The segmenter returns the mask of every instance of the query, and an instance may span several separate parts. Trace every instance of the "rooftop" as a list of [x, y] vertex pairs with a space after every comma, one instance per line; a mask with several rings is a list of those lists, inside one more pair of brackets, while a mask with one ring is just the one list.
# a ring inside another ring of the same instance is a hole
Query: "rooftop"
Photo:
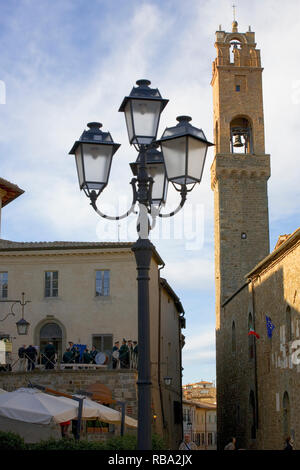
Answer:
[[11, 202], [19, 196], [24, 193], [24, 190], [23, 190], [16, 185], [2, 178], [0, 178], [0, 190], [4, 191], [4, 195], [2, 197], [2, 207], [3, 207]]

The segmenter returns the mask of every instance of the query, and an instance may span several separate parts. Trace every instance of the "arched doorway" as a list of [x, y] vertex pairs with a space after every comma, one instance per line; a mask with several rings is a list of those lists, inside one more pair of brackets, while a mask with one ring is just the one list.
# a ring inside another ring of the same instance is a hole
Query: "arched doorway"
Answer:
[[54, 345], [56, 350], [58, 361], [60, 361], [62, 356], [62, 338], [63, 336], [61, 327], [57, 323], [53, 322], [48, 322], [43, 325], [40, 329], [39, 337], [40, 341], [40, 349], [41, 353], [43, 353], [46, 345], [51, 341]]
[[250, 422], [249, 420], [250, 428], [250, 433], [251, 439], [256, 439], [256, 414], [255, 395], [252, 389], [250, 392], [249, 401], [249, 414]]
[[284, 439], [285, 439], [289, 436], [290, 432], [290, 402], [288, 394], [286, 390], [283, 397], [283, 429]]

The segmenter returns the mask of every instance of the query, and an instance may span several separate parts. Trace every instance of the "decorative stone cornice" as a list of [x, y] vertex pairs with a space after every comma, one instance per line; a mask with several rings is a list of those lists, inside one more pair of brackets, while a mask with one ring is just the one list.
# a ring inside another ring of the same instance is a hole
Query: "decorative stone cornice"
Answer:
[[[50, 256], [93, 256], [101, 254], [131, 253], [131, 249], [134, 243], [129, 242], [69, 242], [65, 241], [45, 242], [17, 242], [0, 239], [0, 256], [20, 257], [29, 256], [49, 257]], [[153, 257], [159, 266], [165, 264], [155, 248], [153, 251]]]
[[265, 154], [261, 155], [245, 154], [235, 154], [229, 153], [227, 154], [217, 154], [215, 157], [211, 167], [211, 188], [214, 190], [216, 184], [219, 179], [232, 178], [243, 179], [241, 178], [263, 179], [267, 180], [270, 176], [270, 155]]

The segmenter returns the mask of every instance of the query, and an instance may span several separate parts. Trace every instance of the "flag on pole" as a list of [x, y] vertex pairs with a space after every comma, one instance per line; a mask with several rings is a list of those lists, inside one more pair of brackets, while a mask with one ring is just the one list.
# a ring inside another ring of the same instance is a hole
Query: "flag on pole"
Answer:
[[275, 327], [271, 320], [271, 318], [266, 315], [266, 320], [267, 334], [270, 339], [272, 338], [272, 333]]
[[248, 336], [253, 335], [258, 339], [260, 338], [259, 334], [256, 332], [251, 328], [248, 333]]

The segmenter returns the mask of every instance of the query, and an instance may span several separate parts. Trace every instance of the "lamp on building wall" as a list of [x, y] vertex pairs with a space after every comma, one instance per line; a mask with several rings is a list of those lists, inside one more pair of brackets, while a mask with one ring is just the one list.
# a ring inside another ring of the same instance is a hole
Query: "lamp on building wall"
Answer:
[[164, 382], [166, 386], [170, 386], [172, 383], [172, 377], [167, 377], [169, 376], [165, 377], [164, 378]]
[[[80, 139], [76, 141], [69, 153], [75, 155], [80, 189], [84, 190], [97, 214], [109, 220], [120, 220], [134, 212], [137, 204], [139, 211], [137, 227], [138, 237], [132, 248], [136, 259], [138, 275], [138, 337], [139, 351], [138, 374], [138, 450], [151, 450], [151, 378], [150, 345], [149, 292], [149, 272], [151, 259], [155, 249], [149, 238], [149, 231], [154, 228], [157, 217], [172, 217], [184, 206], [187, 194], [201, 179], [208, 147], [214, 144], [208, 142], [202, 130], [190, 125], [191, 118], [185, 116], [179, 117], [177, 126], [165, 129], [161, 139], [156, 140], [161, 113], [169, 101], [162, 98], [158, 89], [150, 87], [151, 82], [147, 80], [138, 80], [129, 95], [123, 99], [119, 111], [124, 112], [130, 144], [134, 146], [138, 152], [137, 161], [130, 166], [135, 177], [131, 180], [133, 195], [131, 207], [125, 214], [115, 217], [103, 213], [97, 206], [97, 199], [108, 183], [113, 154], [119, 149], [119, 144], [115, 144], [109, 132], [102, 132], [100, 123], [88, 123], [89, 131], [84, 131]], [[168, 182], [172, 182], [175, 188], [180, 192], [181, 198], [179, 206], [170, 214], [160, 213], [166, 201]]]
[[15, 316], [15, 314], [13, 310], [14, 306], [17, 304], [21, 305], [22, 312], [22, 316], [20, 320], [16, 323], [18, 335], [27, 335], [30, 324], [30, 323], [25, 320], [24, 317], [24, 308], [27, 304], [31, 302], [32, 301], [25, 301], [25, 294], [23, 291], [21, 300], [0, 300], [0, 302], [12, 303], [11, 307], [11, 311], [2, 319], [0, 321], [3, 321], [7, 319], [9, 315]]

